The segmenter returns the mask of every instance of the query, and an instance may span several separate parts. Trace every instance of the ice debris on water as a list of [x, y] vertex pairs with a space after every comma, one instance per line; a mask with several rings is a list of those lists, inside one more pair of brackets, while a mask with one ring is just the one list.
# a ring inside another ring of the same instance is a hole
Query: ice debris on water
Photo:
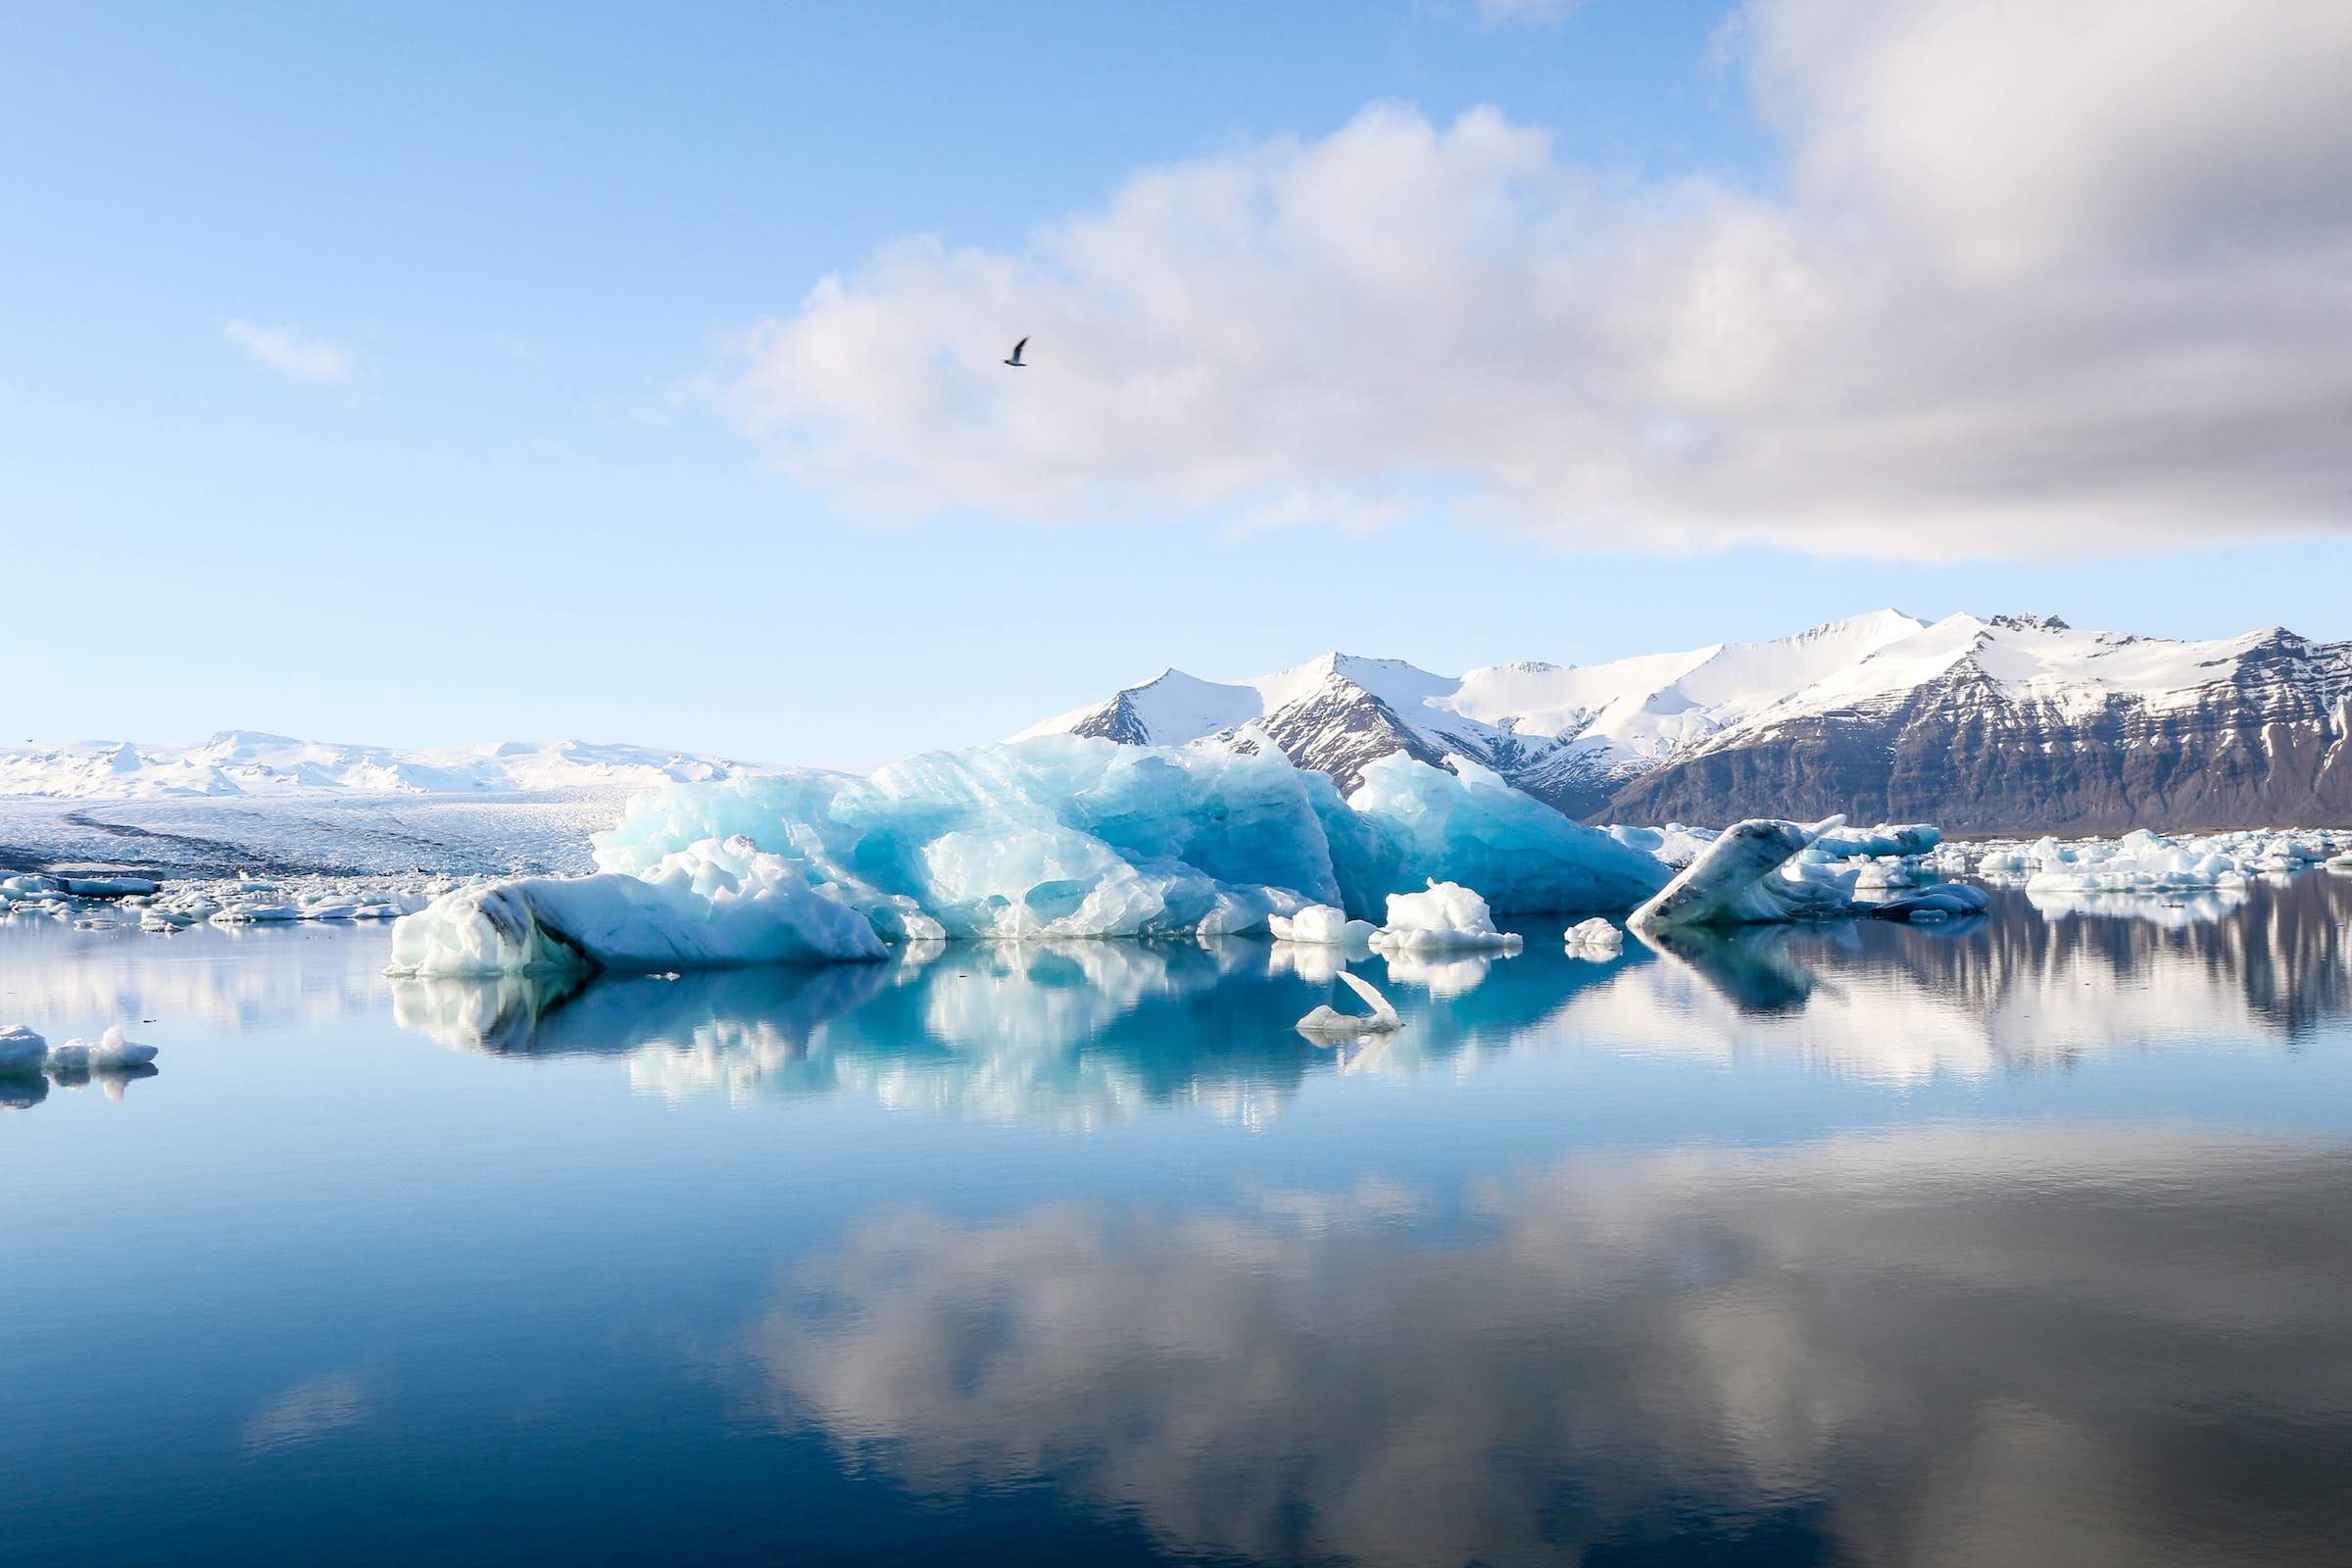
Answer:
[[1268, 917], [1269, 934], [1279, 941], [1333, 946], [1366, 946], [1379, 929], [1371, 921], [1348, 918], [1343, 909], [1331, 905], [1311, 905], [1289, 915], [1273, 914]]
[[1622, 951], [1625, 938], [1621, 927], [1603, 918], [1592, 917], [1567, 929], [1564, 935], [1565, 946], [1571, 956], [1593, 958], [1606, 958]]
[[1351, 1014], [1340, 1012], [1328, 1004], [1320, 1004], [1297, 1022], [1296, 1028], [1302, 1033], [1323, 1036], [1352, 1036], [1393, 1031], [1400, 1027], [1401, 1019], [1394, 1006], [1381, 992], [1369, 982], [1343, 968], [1335, 976], [1356, 993], [1371, 1008], [1368, 1014]]
[[38, 1072], [48, 1057], [48, 1048], [45, 1038], [23, 1024], [0, 1025], [0, 1073], [20, 1073]]
[[[0, 1025], [0, 1079], [24, 1080], [46, 1074], [70, 1085], [86, 1082], [93, 1073], [117, 1079], [150, 1070], [159, 1049], [128, 1040], [122, 1025], [111, 1025], [95, 1043], [74, 1038], [58, 1046], [50, 1047], [43, 1036], [22, 1023]], [[37, 1102], [38, 1095], [25, 1103]]]
[[1919, 923], [1927, 923], [1984, 912], [1990, 901], [1983, 889], [1961, 883], [1940, 883], [1922, 891], [1868, 907], [1866, 912], [1875, 918]]
[[1375, 949], [1421, 953], [1462, 950], [1516, 950], [1523, 939], [1496, 928], [1488, 901], [1477, 892], [1452, 882], [1432, 879], [1424, 892], [1391, 895], [1387, 900], [1388, 921], [1369, 938]]
[[2155, 892], [2242, 886], [2260, 875], [2289, 873], [2328, 861], [2346, 846], [2347, 836], [2323, 832], [2253, 830], [2203, 835], [2168, 835], [2142, 829], [2112, 839], [2096, 838], [2066, 841], [2048, 836], [2030, 845], [1988, 845], [1979, 854], [1975, 869], [1982, 876], [2017, 878], [2033, 893]]

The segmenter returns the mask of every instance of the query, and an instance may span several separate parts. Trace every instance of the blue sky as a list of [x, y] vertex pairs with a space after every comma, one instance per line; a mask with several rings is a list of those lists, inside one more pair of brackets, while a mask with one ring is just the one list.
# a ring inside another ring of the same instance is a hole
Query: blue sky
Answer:
[[[1572, 662], [1787, 631], [1887, 604], [1921, 614], [2034, 609], [2141, 632], [2212, 636], [2280, 621], [2314, 636], [2352, 636], [2352, 553], [2328, 507], [2264, 488], [2291, 460], [2184, 470], [2178, 489], [2209, 514], [2134, 530], [2106, 474], [2095, 516], [1982, 484], [1935, 504], [1935, 540], [1906, 532], [1904, 493], [1874, 456], [1847, 494], [1829, 464], [1755, 514], [1674, 488], [1555, 527], [1565, 468], [1529, 500], [1521, 455], [1574, 448], [1585, 412], [1523, 397], [1500, 416], [1399, 466], [1259, 450], [1246, 483], [1161, 498], [1165, 468], [1126, 466], [1132, 435], [1045, 436], [970, 495], [928, 473], [912, 498], [841, 474], [874, 462], [924, 468], [930, 435], [898, 414], [899, 382], [817, 375], [804, 338], [747, 352], [741, 334], [761, 319], [831, 329], [808, 290], [830, 273], [900, 321], [940, 309], [998, 352], [1047, 311], [1087, 320], [1087, 287], [1015, 282], [1000, 320], [945, 263], [907, 281], [873, 259], [909, 235], [1043, 274], [1036, 235], [1110, 205], [1142, 169], [1245, 166], [1270, 146], [1335, 144], [1386, 101], [1446, 147], [1462, 115], [1487, 105], [1544, 151], [1507, 176], [1549, 192], [1573, 170], [1576, 211], [1619, 226], [1702, 180], [1712, 203], [1778, 214], [1837, 147], [1781, 106], [1719, 4], [1589, 0], [1577, 7], [1355, 6], [697, 7], [85, 7], [20, 15], [0, 76], [0, 187], [12, 238], [0, 251], [0, 546], [14, 621], [7, 741], [89, 736], [188, 737], [230, 725], [405, 745], [570, 734], [844, 765], [994, 737], [1172, 662], [1209, 676], [1253, 673], [1337, 646], [1449, 668], [1527, 657]], [[2242, 382], [2302, 387], [2292, 367], [2214, 372], [2216, 435], [2243, 429]], [[1792, 514], [1888, 514], [1885, 559], [1865, 528], [1809, 534]], [[1217, 466], [1199, 419], [1169, 436], [1184, 473]], [[1642, 521], [1684, 501], [1728, 520], [1694, 536]], [[1292, 526], [1246, 525], [1274, 494], [1311, 496]], [[2231, 220], [2274, 254], [2313, 254], [2255, 215]], [[1021, 486], [1066, 483], [1078, 503], [1027, 516]], [[740, 391], [763, 369], [787, 382], [782, 407]], [[1032, 378], [1054, 377], [1058, 345], [1041, 339]], [[1349, 329], [1375, 341], [1410, 310]], [[843, 337], [870, 364], [884, 338]], [[1298, 443], [1337, 452], [1310, 420]]]

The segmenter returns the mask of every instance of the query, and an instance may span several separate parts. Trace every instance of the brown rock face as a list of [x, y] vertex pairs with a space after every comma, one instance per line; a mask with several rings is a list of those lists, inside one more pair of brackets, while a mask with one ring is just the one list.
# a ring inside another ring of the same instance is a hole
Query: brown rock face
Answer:
[[2203, 689], [2160, 707], [2131, 697], [2038, 697], [2008, 692], [1966, 658], [1940, 677], [1875, 708], [1830, 711], [1729, 737], [1671, 760], [1626, 785], [1594, 815], [1622, 822], [1722, 822], [1758, 814], [1811, 817], [1841, 811], [1862, 820], [1930, 820], [1951, 833], [2115, 832], [2138, 827], [2194, 828], [2352, 822], [2352, 650], [2278, 632], [2255, 647]]

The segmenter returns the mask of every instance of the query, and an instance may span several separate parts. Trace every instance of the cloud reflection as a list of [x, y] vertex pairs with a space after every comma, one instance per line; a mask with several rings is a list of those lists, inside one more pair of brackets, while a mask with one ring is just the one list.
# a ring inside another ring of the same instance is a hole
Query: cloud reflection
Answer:
[[1220, 1212], [1116, 1214], [1064, 1203], [975, 1226], [917, 1210], [879, 1217], [797, 1270], [742, 1340], [739, 1392], [780, 1429], [817, 1428], [855, 1457], [928, 1494], [1049, 1479], [1085, 1503], [1138, 1517], [1171, 1549], [1280, 1560], [1551, 1562], [1605, 1544], [1727, 1547], [1770, 1528], [1812, 1542], [1812, 1554], [1913, 1562], [2247, 1560], [2328, 1548], [2348, 1522], [2339, 1467], [2352, 1453], [2352, 1260], [2341, 1217], [2352, 1158], [2340, 1145], [2253, 1146], [2147, 1130], [2035, 1128], [1844, 1140], [1778, 1153], [1691, 1152], [1573, 1158], [1492, 1196], [1468, 1236], [1416, 1224], [1423, 1207], [1386, 1188]]

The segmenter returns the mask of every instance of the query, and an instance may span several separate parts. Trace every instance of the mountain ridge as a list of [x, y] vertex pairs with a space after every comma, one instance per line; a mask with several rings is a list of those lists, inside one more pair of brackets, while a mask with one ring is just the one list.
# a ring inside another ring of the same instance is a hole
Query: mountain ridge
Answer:
[[1265, 677], [1213, 683], [1175, 669], [1020, 733], [1097, 733], [1127, 744], [1271, 745], [1351, 789], [1372, 758], [1399, 749], [1428, 761], [1462, 754], [1575, 817], [1632, 822], [1718, 822], [1755, 814], [1936, 820], [1957, 831], [2082, 831], [2352, 820], [2352, 643], [2318, 643], [2278, 626], [2202, 641], [2077, 629], [2053, 614], [1950, 615], [1933, 622], [1885, 609], [1808, 628], [1786, 638], [1640, 656], [1582, 666], [1524, 661], [1443, 677], [1399, 662], [1330, 653]]

